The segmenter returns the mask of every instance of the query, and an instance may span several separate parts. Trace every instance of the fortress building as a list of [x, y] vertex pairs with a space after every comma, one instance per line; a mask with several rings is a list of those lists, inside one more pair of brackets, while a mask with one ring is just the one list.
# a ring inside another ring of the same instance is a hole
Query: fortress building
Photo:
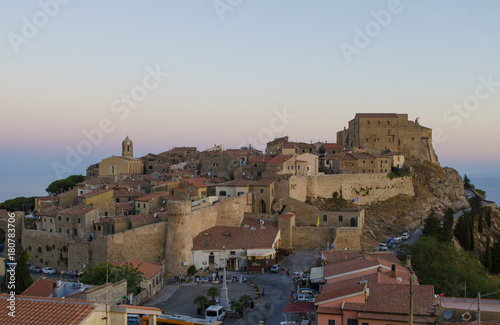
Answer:
[[411, 156], [433, 162], [437, 164], [438, 160], [432, 145], [432, 129], [419, 125], [418, 118], [414, 121], [408, 121], [408, 114], [382, 113], [357, 113], [353, 120], [349, 121], [348, 128], [341, 131], [337, 132], [337, 143], [341, 144], [345, 148], [364, 147], [381, 151], [388, 150], [392, 152], [401, 152], [406, 156]]

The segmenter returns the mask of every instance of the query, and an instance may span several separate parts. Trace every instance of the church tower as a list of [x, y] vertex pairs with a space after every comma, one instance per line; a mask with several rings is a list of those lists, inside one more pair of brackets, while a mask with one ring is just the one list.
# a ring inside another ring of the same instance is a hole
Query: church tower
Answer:
[[133, 158], [133, 142], [129, 139], [128, 135], [122, 143], [122, 156], [124, 157], [128, 157]]

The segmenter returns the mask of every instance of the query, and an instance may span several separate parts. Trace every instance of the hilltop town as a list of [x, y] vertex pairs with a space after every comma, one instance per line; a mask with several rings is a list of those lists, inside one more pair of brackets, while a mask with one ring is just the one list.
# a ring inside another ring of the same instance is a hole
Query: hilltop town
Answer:
[[[469, 207], [461, 177], [454, 169], [440, 166], [432, 144], [432, 130], [408, 119], [408, 114], [357, 114], [343, 129], [337, 132], [335, 141], [311, 143], [292, 141], [286, 136], [269, 141], [264, 152], [253, 147], [227, 148], [220, 144], [201, 152], [195, 147], [176, 147], [166, 151], [134, 157], [134, 140], [126, 136], [121, 145], [121, 155], [106, 157], [87, 168], [85, 179], [67, 191], [35, 198], [34, 218], [27, 219], [23, 212], [16, 212], [16, 239], [28, 252], [31, 265], [49, 266], [60, 272], [83, 270], [88, 266], [104, 262], [113, 264], [134, 263], [148, 265], [146, 289], [140, 301], [148, 301], [162, 289], [162, 277], [186, 276], [190, 267], [207, 272], [218, 270], [224, 260], [229, 271], [265, 272], [278, 260], [296, 250], [312, 250], [345, 253], [349, 251], [373, 251], [379, 249], [379, 244], [407, 229], [414, 231], [420, 227], [432, 210], [442, 217], [449, 207], [456, 211]], [[391, 263], [376, 259], [369, 263], [380, 268], [391, 268]], [[3, 210], [0, 226], [7, 233], [7, 211]], [[432, 296], [431, 289], [422, 285], [422, 294]], [[398, 266], [398, 272], [406, 274], [408, 269]], [[327, 254], [331, 260], [339, 256]]]

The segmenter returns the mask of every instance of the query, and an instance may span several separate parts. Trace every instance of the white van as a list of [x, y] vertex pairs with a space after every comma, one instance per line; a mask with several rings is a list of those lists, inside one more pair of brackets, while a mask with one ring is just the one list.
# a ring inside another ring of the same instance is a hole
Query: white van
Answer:
[[212, 305], [206, 309], [205, 315], [205, 319], [213, 322], [218, 321], [222, 321], [225, 317], [225, 312], [222, 305]]

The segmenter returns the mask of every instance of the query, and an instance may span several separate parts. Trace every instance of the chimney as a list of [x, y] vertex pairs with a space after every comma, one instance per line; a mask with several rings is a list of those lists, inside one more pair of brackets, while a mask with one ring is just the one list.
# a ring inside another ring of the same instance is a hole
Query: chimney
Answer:
[[407, 255], [407, 259], [406, 266], [411, 269], [411, 255]]
[[52, 298], [57, 298], [57, 282], [53, 282], [52, 294]]
[[392, 278], [396, 278], [397, 276], [396, 268], [396, 264], [392, 264], [391, 267], [391, 271], [390, 275]]

